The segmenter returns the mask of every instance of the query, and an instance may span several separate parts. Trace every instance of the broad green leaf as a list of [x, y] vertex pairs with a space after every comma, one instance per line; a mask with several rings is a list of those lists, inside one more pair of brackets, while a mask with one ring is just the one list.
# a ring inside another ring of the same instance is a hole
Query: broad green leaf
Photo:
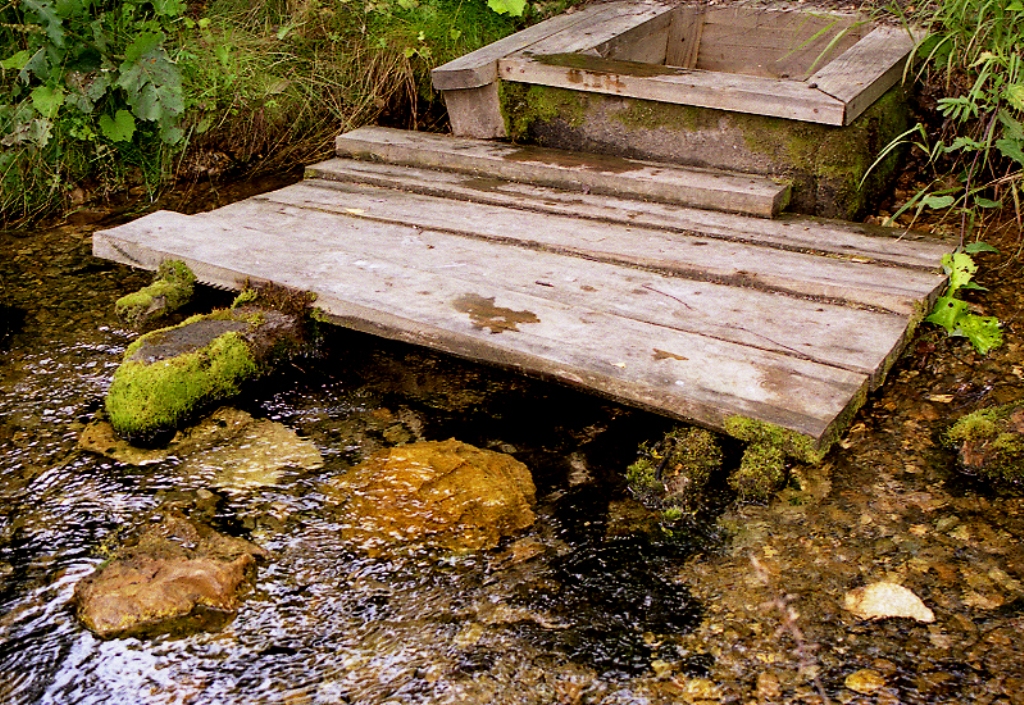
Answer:
[[509, 15], [515, 17], [521, 17], [525, 10], [526, 4], [526, 0], [488, 0], [488, 7], [493, 11], [501, 15]]
[[22, 0], [21, 4], [23, 8], [34, 14], [44, 29], [52, 44], [57, 47], [64, 47], [64, 31], [62, 19], [57, 13], [53, 3], [48, 0]]
[[1016, 140], [1024, 140], [1024, 125], [1015, 119], [1005, 110], [1000, 110], [997, 115], [1004, 128], [1004, 137]]
[[33, 106], [42, 117], [49, 119], [53, 119], [65, 101], [64, 89], [60, 87], [52, 88], [48, 86], [37, 86], [30, 94]]
[[960, 287], [960, 290], [986, 291], [988, 291], [987, 288], [980, 285], [973, 281], [970, 281]]
[[161, 139], [165, 144], [172, 145], [180, 143], [184, 138], [184, 130], [172, 124], [161, 125], [160, 134]]
[[933, 209], [942, 209], [947, 208], [955, 203], [955, 197], [948, 195], [939, 196], [937, 195], [928, 195], [923, 198], [921, 202], [923, 206]]
[[943, 327], [949, 334], [953, 334], [957, 329], [958, 322], [962, 315], [968, 310], [968, 303], [950, 296], [943, 296], [938, 299], [932, 312], [925, 320], [930, 323]]
[[184, 111], [184, 101], [180, 73], [177, 66], [171, 61], [160, 42], [163, 38], [162, 33], [144, 33], [138, 37], [126, 53], [126, 61], [120, 66], [121, 74], [117, 84], [126, 90], [128, 102], [136, 117], [146, 120], [157, 121], [170, 117], [181, 115]]
[[135, 119], [129, 111], [122, 109], [116, 112], [113, 118], [106, 114], [102, 115], [99, 119], [99, 126], [102, 133], [106, 138], [113, 142], [126, 142], [131, 140], [134, 134], [136, 127]]
[[31, 57], [23, 67], [19, 73], [19, 79], [22, 83], [27, 84], [31, 81], [31, 74], [42, 81], [48, 80], [51, 72], [50, 64], [45, 48], [40, 48]]
[[185, 8], [184, 3], [179, 0], [152, 0], [152, 4], [157, 15], [168, 17], [178, 17], [183, 13]]
[[966, 285], [977, 271], [977, 267], [970, 255], [963, 252], [958, 252], [944, 255], [942, 259], [942, 265], [944, 269], [949, 276], [949, 287], [946, 295], [951, 295], [956, 291]]
[[1024, 12], [1024, 3], [1021, 2], [1021, 0], [1012, 0], [1007, 7], [1007, 10], [1017, 12]]
[[15, 70], [19, 71], [23, 69], [33, 54], [28, 50], [23, 50], [14, 54], [6, 60], [0, 61], [0, 67], [6, 70]]
[[144, 86], [132, 106], [134, 114], [141, 119], [152, 121], [159, 121], [182, 114], [184, 110], [184, 104], [180, 85], [175, 89], [170, 86], [160, 86], [150, 83]]
[[122, 65], [122, 73], [126, 67], [141, 61], [144, 58], [152, 58], [152, 53], [162, 46], [165, 36], [162, 32], [143, 32], [137, 36], [125, 51], [125, 61]]
[[84, 14], [88, 0], [61, 0], [55, 0], [56, 12], [59, 17], [66, 19], [79, 16]]
[[981, 197], [982, 196], [974, 196], [972, 200], [975, 206], [982, 208], [989, 209], [999, 208], [1002, 206], [1002, 202]]
[[1009, 104], [1016, 109], [1020, 111], [1024, 111], [1024, 84], [1016, 83], [1006, 87], [1004, 91], [1004, 96]]
[[996, 141], [995, 146], [1003, 156], [1013, 160], [1024, 166], [1024, 140], [1004, 138]]
[[969, 254], [974, 254], [986, 252], [999, 254], [999, 249], [985, 242], [979, 241], [977, 242], [969, 243], [964, 247], [964, 251]]
[[978, 353], [985, 355], [991, 350], [1002, 346], [1003, 338], [999, 322], [996, 317], [968, 314], [960, 320], [959, 333], [968, 338]]

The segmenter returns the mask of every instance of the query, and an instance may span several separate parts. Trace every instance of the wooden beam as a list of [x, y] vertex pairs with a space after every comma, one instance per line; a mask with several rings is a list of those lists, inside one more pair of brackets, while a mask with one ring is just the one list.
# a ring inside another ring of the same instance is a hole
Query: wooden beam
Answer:
[[498, 61], [499, 76], [504, 80], [622, 96], [675, 104], [689, 105], [833, 125], [844, 125], [845, 103], [802, 82], [668, 67], [659, 67], [633, 62], [620, 62], [576, 55], [560, 55], [537, 57], [515, 55]]
[[336, 152], [341, 156], [384, 161], [395, 164], [488, 174], [497, 177], [598, 193], [648, 199], [688, 206], [771, 217], [788, 203], [789, 186], [764, 177], [635, 160], [534, 147], [522, 147], [377, 127], [365, 127], [339, 136], [336, 141]]
[[647, 35], [667, 27], [671, 20], [672, 6], [651, 0], [631, 3], [614, 12], [594, 16], [587, 22], [550, 35], [539, 41], [514, 52], [515, 55], [532, 55], [568, 53], [590, 53], [596, 56], [604, 56], [635, 42]]
[[441, 91], [477, 88], [494, 82], [497, 77], [496, 63], [499, 58], [526, 48], [547, 37], [578, 25], [589, 23], [603, 16], [615, 14], [634, 4], [627, 1], [619, 1], [589, 5], [575, 12], [565, 13], [541, 22], [433, 69], [431, 73], [434, 88]]
[[905, 66], [915, 45], [914, 36], [906, 30], [887, 27], [878, 27], [842, 54], [807, 79], [808, 85], [845, 103], [846, 107], [843, 124], [850, 124], [882, 95], [901, 80]]
[[696, 66], [704, 22], [705, 7], [682, 6], [677, 8], [674, 14], [667, 42], [665, 64], [691, 69]]

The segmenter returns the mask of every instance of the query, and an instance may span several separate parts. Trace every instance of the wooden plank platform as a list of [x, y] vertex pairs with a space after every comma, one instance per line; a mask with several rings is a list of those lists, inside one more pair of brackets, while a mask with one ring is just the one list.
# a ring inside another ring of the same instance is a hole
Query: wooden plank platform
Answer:
[[316, 292], [321, 310], [341, 325], [580, 386], [618, 400], [722, 431], [731, 416], [754, 418], [800, 433], [825, 449], [870, 388], [880, 384], [917, 319], [945, 282], [936, 265], [946, 246], [929, 240], [901, 239], [864, 226], [795, 218], [773, 221], [508, 181], [492, 174], [434, 171], [413, 167], [336, 159], [308, 168], [307, 181], [194, 217], [163, 211], [94, 235], [95, 255], [154, 270], [165, 259], [184, 259], [202, 282], [237, 289], [247, 280], [267, 281]]

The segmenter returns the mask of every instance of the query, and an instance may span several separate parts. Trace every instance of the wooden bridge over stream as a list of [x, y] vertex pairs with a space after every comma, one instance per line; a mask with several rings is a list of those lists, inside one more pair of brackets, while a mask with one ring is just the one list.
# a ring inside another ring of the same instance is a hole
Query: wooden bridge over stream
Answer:
[[245, 281], [269, 282], [317, 293], [317, 305], [338, 325], [565, 382], [625, 403], [723, 431], [730, 416], [756, 419], [802, 434], [824, 450], [869, 391], [881, 384], [910, 333], [945, 283], [938, 264], [949, 245], [902, 231], [780, 214], [789, 188], [764, 177], [372, 127], [339, 136], [336, 158], [309, 167], [303, 182], [191, 217], [163, 210], [93, 236], [96, 256], [151, 270], [167, 259], [183, 259], [206, 285], [239, 289]]

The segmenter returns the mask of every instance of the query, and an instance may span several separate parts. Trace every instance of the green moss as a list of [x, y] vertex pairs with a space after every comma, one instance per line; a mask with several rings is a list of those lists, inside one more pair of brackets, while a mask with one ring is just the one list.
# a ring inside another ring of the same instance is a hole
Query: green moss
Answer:
[[115, 304], [115, 311], [119, 318], [132, 325], [140, 325], [148, 320], [161, 317], [182, 307], [192, 298], [196, 277], [183, 261], [171, 260], [161, 264], [152, 283], [138, 291], [120, 298]]
[[232, 331], [221, 335], [199, 350], [151, 363], [130, 360], [133, 354], [148, 336], [139, 339], [126, 352], [125, 361], [116, 371], [106, 399], [106, 411], [115, 430], [125, 438], [145, 440], [174, 428], [197, 411], [199, 405], [236, 395], [244, 381], [258, 374], [259, 367], [242, 335]]
[[693, 510], [702, 502], [707, 485], [713, 474], [721, 468], [723, 457], [722, 451], [714, 434], [704, 429], [693, 427], [683, 427], [672, 430], [653, 446], [642, 444], [639, 451], [641, 457], [627, 469], [627, 481], [634, 496], [651, 508], [667, 510], [673, 507], [682, 510]]
[[966, 470], [998, 484], [1024, 485], [1024, 401], [997, 407], [979, 410], [961, 418], [947, 431], [945, 439], [947, 445], [955, 448], [959, 451], [962, 464]]
[[729, 484], [743, 501], [763, 502], [769, 500], [785, 483], [785, 456], [779, 447], [761, 443], [754, 443], [745, 450], [739, 468], [729, 477]]
[[523, 141], [528, 138], [531, 127], [538, 122], [549, 122], [560, 120], [572, 128], [578, 128], [582, 126], [587, 117], [588, 94], [564, 89], [537, 85], [531, 85], [503, 82], [499, 83], [499, 94], [508, 135], [514, 141]]
[[825, 453], [817, 448], [811, 438], [797, 432], [766, 422], [736, 415], [726, 419], [724, 424], [726, 432], [733, 437], [754, 445], [770, 446], [779, 449], [783, 454], [811, 464], [820, 463]]

